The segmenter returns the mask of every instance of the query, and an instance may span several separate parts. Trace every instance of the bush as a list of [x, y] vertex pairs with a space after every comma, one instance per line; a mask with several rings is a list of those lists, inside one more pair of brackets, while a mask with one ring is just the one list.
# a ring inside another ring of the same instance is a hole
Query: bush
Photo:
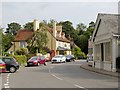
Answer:
[[17, 55], [27, 55], [28, 53], [28, 49], [26, 48], [22, 48], [15, 51], [16, 56]]
[[77, 46], [75, 46], [72, 50], [73, 53], [77, 60], [78, 59], [82, 59], [86, 57], [85, 53], [81, 51], [81, 49]]
[[27, 57], [24, 55], [14, 55], [13, 57], [18, 61], [19, 65], [25, 65], [27, 62]]

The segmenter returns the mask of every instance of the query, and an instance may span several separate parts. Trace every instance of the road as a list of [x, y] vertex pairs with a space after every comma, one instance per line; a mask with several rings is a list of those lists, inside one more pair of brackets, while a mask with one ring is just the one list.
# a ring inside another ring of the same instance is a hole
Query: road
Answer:
[[85, 62], [83, 61], [78, 61], [74, 62], [64, 63], [58, 64], [54, 64], [48, 63], [47, 66], [41, 65], [42, 66], [28, 67], [22, 67], [15, 73], [3, 73], [2, 76], [2, 88], [81, 88], [85, 90], [89, 90], [86, 88], [117, 88], [118, 86], [118, 78], [113, 77], [104, 75], [89, 71], [80, 68], [80, 66]]

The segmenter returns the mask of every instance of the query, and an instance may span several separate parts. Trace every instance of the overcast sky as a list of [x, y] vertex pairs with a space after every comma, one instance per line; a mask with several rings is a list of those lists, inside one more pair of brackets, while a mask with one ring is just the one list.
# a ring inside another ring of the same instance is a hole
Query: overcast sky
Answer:
[[[79, 23], [83, 23], [87, 25], [88, 25], [89, 22], [94, 21], [94, 23], [97, 17], [98, 13], [103, 13], [114, 14], [118, 13], [118, 2], [114, 0], [108, 0], [112, 2], [105, 1], [107, 2], [93, 2], [89, 2], [85, 0], [85, 2], [67, 2], [48, 2], [49, 0], [45, 2], [38, 2], [35, 0], [33, 1], [35, 2], [28, 2], [24, 0], [23, 2], [14, 2], [14, 0], [10, 0], [13, 2], [8, 2], [8, 0], [4, 0], [6, 1], [2, 2], [2, 18], [0, 15], [0, 20], [3, 28], [6, 28], [8, 23], [15, 22], [16, 22], [22, 25], [28, 22], [30, 22], [34, 20], [35, 18], [39, 20], [40, 21], [45, 20], [49, 21], [50, 19], [54, 19], [59, 22], [60, 21], [64, 21], [68, 20], [72, 22], [74, 27]], [[18, 1], [20, 0], [16, 0]], [[1, 13], [1, 9], [0, 11]]]

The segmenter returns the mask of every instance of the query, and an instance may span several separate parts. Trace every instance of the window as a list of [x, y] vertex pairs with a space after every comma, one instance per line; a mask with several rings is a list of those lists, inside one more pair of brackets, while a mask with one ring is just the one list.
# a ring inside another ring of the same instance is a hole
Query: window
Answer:
[[100, 44], [96, 44], [98, 45], [95, 45], [95, 60], [100, 60], [101, 54], [100, 55], [101, 52], [100, 51], [101, 47], [100, 49]]
[[21, 42], [20, 43], [20, 47], [22, 48], [26, 47], [26, 43], [27, 42], [23, 41]]
[[111, 56], [111, 49], [110, 42], [106, 42], [108, 43], [104, 43], [104, 48], [105, 46], [104, 50], [105, 48], [105, 61], [110, 61], [112, 57]]

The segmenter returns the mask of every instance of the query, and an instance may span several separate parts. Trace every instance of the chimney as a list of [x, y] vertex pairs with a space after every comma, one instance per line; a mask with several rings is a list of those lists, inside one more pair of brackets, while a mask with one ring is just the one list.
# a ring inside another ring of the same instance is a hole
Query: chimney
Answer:
[[66, 33], [62, 32], [61, 36], [64, 40], [65, 36], [65, 34]]
[[59, 35], [59, 37], [61, 37], [62, 31], [62, 26], [56, 26], [56, 29]]
[[39, 22], [36, 18], [33, 23], [34, 25], [34, 31], [37, 31], [39, 28]]
[[53, 34], [56, 38], [56, 32], [57, 34], [56, 27], [56, 21], [54, 21], [53, 26]]

